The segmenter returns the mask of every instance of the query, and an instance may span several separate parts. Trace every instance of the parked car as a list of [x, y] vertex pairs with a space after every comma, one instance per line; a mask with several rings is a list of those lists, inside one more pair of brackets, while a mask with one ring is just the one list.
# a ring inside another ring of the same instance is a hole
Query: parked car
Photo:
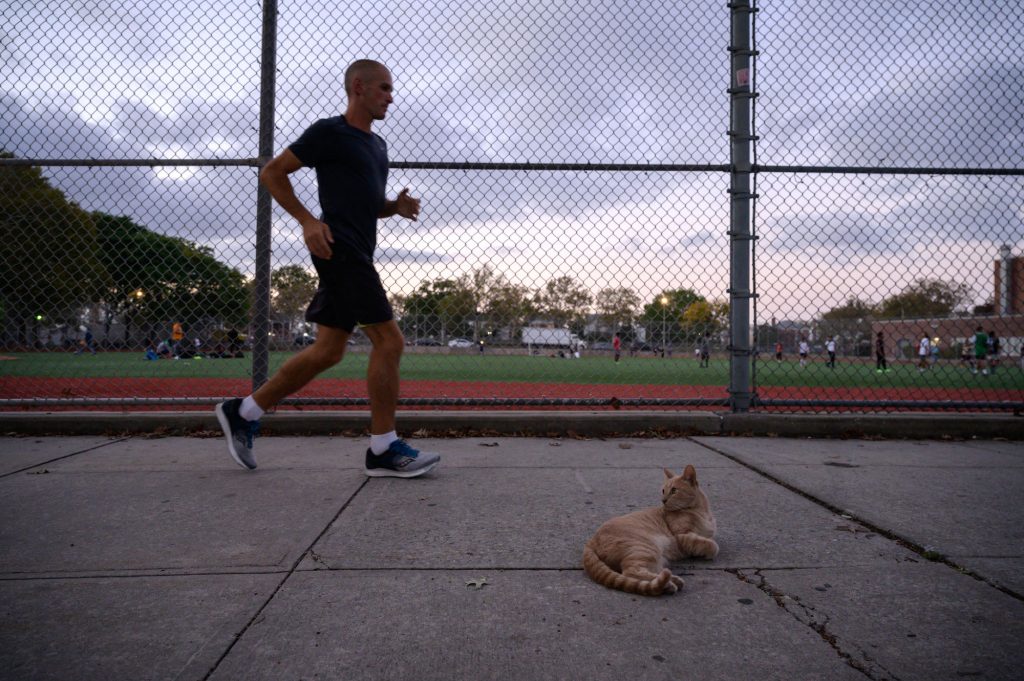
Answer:
[[303, 334], [296, 336], [294, 340], [294, 345], [299, 346], [305, 346], [312, 345], [316, 340], [316, 336], [308, 333], [303, 333]]
[[473, 342], [465, 338], [452, 338], [448, 343], [448, 347], [453, 348], [469, 348], [474, 347]]

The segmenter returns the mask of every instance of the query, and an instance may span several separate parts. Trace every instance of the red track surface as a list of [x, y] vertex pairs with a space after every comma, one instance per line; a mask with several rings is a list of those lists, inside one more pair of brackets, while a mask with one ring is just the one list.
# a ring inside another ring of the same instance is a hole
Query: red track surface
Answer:
[[[646, 399], [727, 398], [725, 386], [633, 385], [427, 381], [406, 380], [402, 384], [402, 398], [526, 398], [535, 399], [580, 398], [603, 400]], [[187, 378], [136, 379], [78, 378], [72, 380], [57, 378], [20, 377], [0, 380], [0, 399], [64, 398], [111, 398], [218, 397], [249, 394], [252, 384], [246, 379], [199, 379]], [[1008, 389], [965, 388], [842, 388], [820, 387], [763, 387], [758, 390], [760, 399], [942, 401], [1022, 401], [1021, 391]], [[365, 382], [359, 379], [318, 379], [295, 397], [324, 398], [366, 398]], [[181, 405], [148, 406], [152, 409], [178, 410], [189, 407]], [[46, 405], [46, 409], [65, 408], [58, 405]], [[80, 411], [82, 406], [67, 406]], [[92, 407], [96, 409], [109, 409], [113, 407]], [[125, 409], [141, 408], [128, 405]]]

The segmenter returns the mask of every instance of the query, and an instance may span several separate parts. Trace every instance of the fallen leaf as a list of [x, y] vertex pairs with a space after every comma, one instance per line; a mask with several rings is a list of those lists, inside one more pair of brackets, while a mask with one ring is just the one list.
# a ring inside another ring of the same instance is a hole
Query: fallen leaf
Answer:
[[500, 443], [496, 442], [482, 442], [484, 443], [479, 443], [479, 446], [488, 447], [498, 447]]
[[481, 577], [466, 581], [466, 586], [474, 588], [478, 590], [482, 588], [488, 584], [486, 577]]
[[633, 445], [626, 443], [621, 443], [617, 446], [621, 449], [631, 449]]

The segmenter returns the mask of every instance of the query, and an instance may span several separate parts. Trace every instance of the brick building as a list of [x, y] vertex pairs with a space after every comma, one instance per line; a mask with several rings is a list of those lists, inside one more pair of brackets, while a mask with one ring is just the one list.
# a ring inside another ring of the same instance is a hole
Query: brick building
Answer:
[[979, 325], [987, 332], [995, 332], [1000, 338], [1003, 355], [1019, 356], [1024, 345], [1024, 258], [1012, 256], [1010, 246], [1000, 248], [1000, 257], [994, 264], [993, 314], [951, 318], [905, 319], [876, 320], [872, 322], [872, 337], [881, 330], [885, 341], [886, 356], [897, 358], [911, 358], [916, 356], [918, 343], [922, 337], [937, 338], [941, 352], [948, 356], [950, 352], [957, 352], [959, 347], [974, 335]]
[[994, 280], [995, 286], [993, 300], [995, 304], [995, 314], [1002, 315], [1024, 314], [1024, 257], [1012, 257], [1010, 246], [1004, 246], [1000, 251], [1000, 259], [994, 263]]

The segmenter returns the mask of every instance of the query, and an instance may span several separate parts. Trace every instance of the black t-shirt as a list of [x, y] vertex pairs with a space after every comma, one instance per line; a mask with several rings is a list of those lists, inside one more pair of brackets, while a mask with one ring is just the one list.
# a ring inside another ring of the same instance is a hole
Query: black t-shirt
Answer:
[[360, 130], [349, 125], [343, 115], [319, 120], [308, 128], [289, 148], [304, 166], [314, 168], [317, 174], [319, 201], [323, 213], [321, 219], [330, 227], [336, 246], [344, 245], [371, 261], [376, 247], [376, 229], [378, 216], [384, 205], [388, 172], [387, 145], [380, 136]]

